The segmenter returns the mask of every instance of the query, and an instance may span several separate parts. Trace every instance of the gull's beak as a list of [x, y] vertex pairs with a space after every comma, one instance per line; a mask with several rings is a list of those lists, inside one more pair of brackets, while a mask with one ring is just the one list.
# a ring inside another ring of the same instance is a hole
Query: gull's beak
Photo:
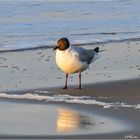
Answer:
[[59, 48], [60, 47], [56, 46], [52, 49], [55, 50]]
[[97, 51], [99, 52], [102, 52], [107, 50], [105, 49], [101, 50]]

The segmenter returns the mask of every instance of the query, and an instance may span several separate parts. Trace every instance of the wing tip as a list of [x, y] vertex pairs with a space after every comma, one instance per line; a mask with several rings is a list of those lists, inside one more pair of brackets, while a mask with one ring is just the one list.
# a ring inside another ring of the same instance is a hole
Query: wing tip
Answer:
[[98, 53], [99, 51], [99, 47], [97, 47], [93, 50]]

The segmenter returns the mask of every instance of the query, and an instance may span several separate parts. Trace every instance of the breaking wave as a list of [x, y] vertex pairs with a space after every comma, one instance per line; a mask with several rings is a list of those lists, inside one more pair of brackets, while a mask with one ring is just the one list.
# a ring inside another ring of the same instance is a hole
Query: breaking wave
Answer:
[[79, 96], [63, 95], [56, 94], [54, 95], [42, 95], [29, 93], [21, 94], [14, 94], [0, 93], [0, 98], [8, 99], [12, 99], [29, 100], [39, 101], [50, 102], [64, 102], [68, 103], [83, 104], [87, 104], [96, 105], [100, 106], [104, 108], [129, 108], [140, 109], [140, 104], [138, 104], [132, 105], [121, 102], [111, 102], [99, 101], [92, 97], [88, 96]]
[[[76, 34], [72, 34], [68, 37], [70, 37], [70, 41], [72, 46], [89, 46], [103, 44], [109, 43], [113, 43], [129, 41], [140, 41], [140, 32], [103, 32], [101, 33], [86, 33]], [[31, 50], [38, 49], [42, 49], [53, 48], [55, 46], [56, 42], [56, 40], [50, 40], [44, 41], [40, 40], [37, 41], [20, 43], [9, 45], [0, 44], [0, 52], [4, 52], [19, 51]], [[83, 36], [86, 38], [84, 39], [79, 39], [75, 36]], [[88, 40], [86, 36], [90, 36]], [[17, 36], [13, 37], [16, 38], [16, 37]], [[35, 36], [34, 34], [33, 36]], [[28, 39], [28, 36], [27, 37]]]

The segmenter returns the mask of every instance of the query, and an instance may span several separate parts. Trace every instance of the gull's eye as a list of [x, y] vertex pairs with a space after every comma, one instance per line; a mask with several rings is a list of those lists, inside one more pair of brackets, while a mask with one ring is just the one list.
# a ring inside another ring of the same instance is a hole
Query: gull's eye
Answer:
[[63, 40], [62, 44], [65, 45], [65, 42]]

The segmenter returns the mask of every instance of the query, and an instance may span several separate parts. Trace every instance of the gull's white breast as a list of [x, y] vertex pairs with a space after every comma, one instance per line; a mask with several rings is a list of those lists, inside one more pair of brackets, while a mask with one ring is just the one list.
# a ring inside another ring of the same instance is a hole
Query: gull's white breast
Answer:
[[87, 62], [83, 62], [79, 60], [79, 55], [77, 51], [72, 48], [71, 47], [63, 51], [61, 51], [57, 49], [56, 52], [56, 62], [59, 68], [63, 71], [67, 73], [76, 73], [80, 71], [83, 71], [88, 68], [88, 66]]

